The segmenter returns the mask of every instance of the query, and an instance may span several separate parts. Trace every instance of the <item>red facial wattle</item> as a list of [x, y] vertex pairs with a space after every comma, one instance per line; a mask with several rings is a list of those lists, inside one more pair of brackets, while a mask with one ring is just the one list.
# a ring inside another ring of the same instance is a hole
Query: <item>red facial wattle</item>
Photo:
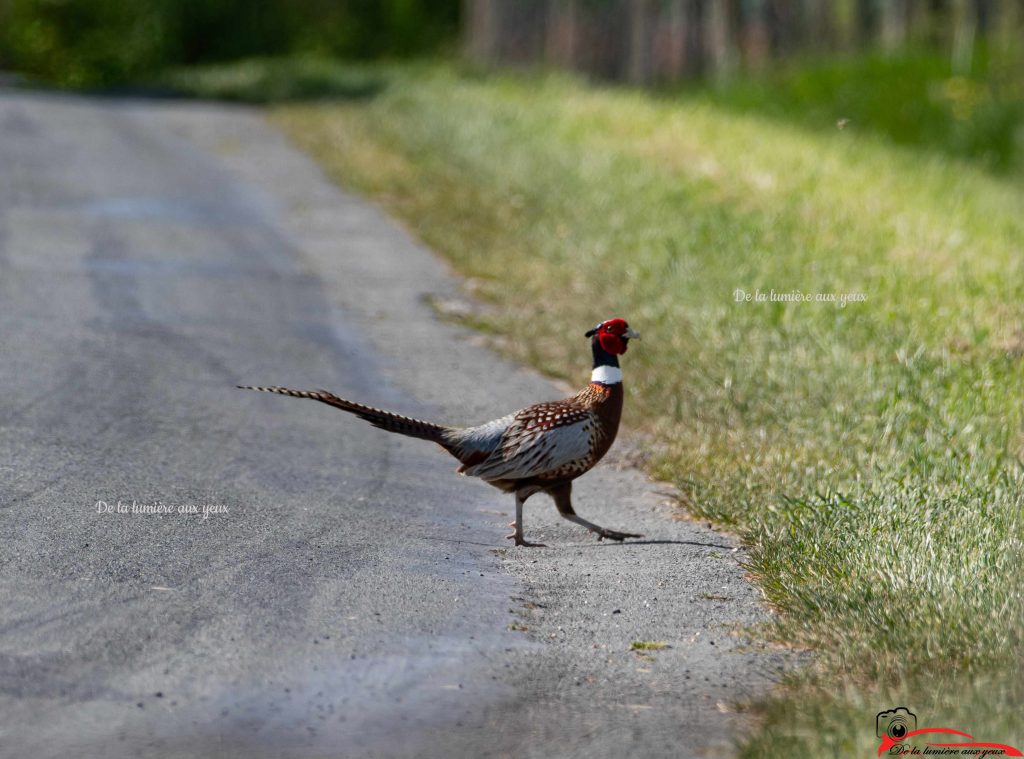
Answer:
[[597, 329], [597, 337], [602, 349], [613, 355], [620, 355], [626, 352], [628, 345], [628, 341], [624, 336], [630, 328], [624, 319], [616, 318], [602, 323]]
[[613, 355], [620, 355], [625, 353], [628, 346], [627, 342], [618, 335], [613, 332], [609, 332], [602, 329], [598, 334], [598, 340], [603, 350]]

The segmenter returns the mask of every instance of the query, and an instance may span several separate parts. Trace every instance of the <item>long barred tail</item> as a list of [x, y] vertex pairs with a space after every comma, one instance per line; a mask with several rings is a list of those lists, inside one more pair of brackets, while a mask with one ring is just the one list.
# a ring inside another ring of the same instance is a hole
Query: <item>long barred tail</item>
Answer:
[[313, 399], [353, 414], [369, 422], [378, 428], [404, 435], [436, 442], [447, 448], [448, 445], [444, 434], [451, 429], [446, 427], [429, 422], [411, 418], [343, 399], [325, 390], [311, 391], [296, 390], [283, 387], [238, 386], [238, 388], [279, 394], [291, 397]]

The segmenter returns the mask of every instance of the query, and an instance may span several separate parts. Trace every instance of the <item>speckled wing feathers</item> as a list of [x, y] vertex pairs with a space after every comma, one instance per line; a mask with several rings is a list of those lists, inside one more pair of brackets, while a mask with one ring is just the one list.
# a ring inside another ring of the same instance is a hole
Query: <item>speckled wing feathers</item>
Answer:
[[596, 440], [601, 434], [596, 414], [579, 401], [578, 397], [563, 401], [544, 403], [526, 408], [514, 415], [488, 457], [479, 463], [466, 467], [465, 474], [487, 480], [515, 480], [531, 478], [554, 479], [577, 476], [592, 466]]

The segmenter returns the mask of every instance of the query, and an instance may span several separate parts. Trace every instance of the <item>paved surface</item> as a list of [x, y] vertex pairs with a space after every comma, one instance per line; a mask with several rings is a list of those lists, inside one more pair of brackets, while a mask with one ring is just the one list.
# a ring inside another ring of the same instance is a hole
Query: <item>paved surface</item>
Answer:
[[[504, 549], [512, 499], [453, 473], [455, 462], [429, 444], [395, 437], [314, 403], [236, 391], [236, 383], [326, 387], [342, 395], [428, 418], [473, 423], [561, 392], [544, 380], [494, 357], [466, 332], [434, 320], [423, 296], [454, 297], [458, 289], [441, 264], [367, 204], [337, 190], [252, 111], [215, 106], [110, 101], [0, 91], [0, 546], [0, 757], [545, 757], [704, 756], [728, 753], [737, 724], [729, 704], [766, 688], [782, 663], [778, 654], [751, 650], [729, 630], [765, 619], [758, 593], [745, 582], [730, 540], [691, 522], [674, 520], [657, 487], [635, 472], [605, 465], [579, 482], [575, 499], [580, 513], [610, 527], [644, 532], [650, 543], [599, 544], [537, 496], [527, 506], [527, 535], [547, 541], [549, 549]], [[665, 640], [671, 647], [643, 658], [628, 649], [634, 640]], [[115, 513], [133, 503], [172, 509], [171, 514]], [[580, 379], [588, 375], [588, 345], [580, 338]], [[659, 350], [654, 335], [634, 350]]]

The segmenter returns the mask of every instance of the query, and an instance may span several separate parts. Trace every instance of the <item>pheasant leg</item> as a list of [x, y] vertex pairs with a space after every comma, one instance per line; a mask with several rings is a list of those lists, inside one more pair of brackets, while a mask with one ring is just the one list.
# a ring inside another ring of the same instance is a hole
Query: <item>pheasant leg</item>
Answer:
[[537, 543], [526, 541], [523, 537], [523, 508], [526, 498], [517, 492], [516, 495], [516, 520], [509, 526], [514, 526], [514, 533], [506, 536], [506, 539], [513, 539], [516, 546], [533, 547], [546, 547], [541, 543]]
[[608, 539], [622, 542], [627, 538], [642, 538], [644, 535], [606, 529], [579, 516], [575, 512], [571, 504], [571, 482], [559, 487], [559, 488], [549, 491], [553, 498], [561, 516], [566, 519], [580, 525], [597, 534], [599, 540]]

